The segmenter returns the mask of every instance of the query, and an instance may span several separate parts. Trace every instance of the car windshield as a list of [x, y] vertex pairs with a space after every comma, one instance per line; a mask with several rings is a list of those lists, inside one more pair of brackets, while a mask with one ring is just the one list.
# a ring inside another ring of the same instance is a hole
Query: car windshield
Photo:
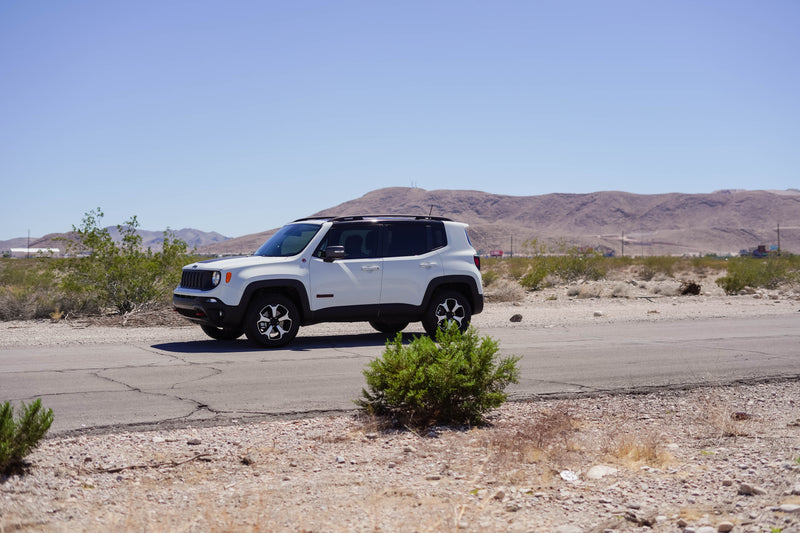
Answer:
[[291, 224], [283, 227], [263, 244], [254, 254], [258, 256], [273, 257], [286, 257], [298, 254], [305, 248], [320, 228], [321, 224], [305, 223], [300, 224]]

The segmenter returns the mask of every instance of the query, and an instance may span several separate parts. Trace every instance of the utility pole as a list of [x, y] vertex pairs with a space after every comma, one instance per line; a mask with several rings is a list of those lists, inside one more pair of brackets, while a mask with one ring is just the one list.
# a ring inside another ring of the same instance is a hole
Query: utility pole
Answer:
[[780, 257], [781, 253], [780, 232], [780, 225], [778, 222], [777, 227], [777, 238], [778, 254]]
[[624, 231], [622, 231], [621, 240], [621, 257], [624, 257]]

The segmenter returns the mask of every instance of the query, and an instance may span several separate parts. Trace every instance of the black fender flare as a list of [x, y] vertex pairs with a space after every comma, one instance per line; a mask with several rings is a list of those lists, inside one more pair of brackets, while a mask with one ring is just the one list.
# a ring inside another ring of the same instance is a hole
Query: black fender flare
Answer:
[[297, 306], [301, 314], [301, 322], [310, 316], [310, 307], [307, 290], [304, 284], [300, 280], [284, 279], [276, 279], [274, 280], [261, 280], [250, 283], [245, 289], [240, 302], [240, 308], [243, 310], [249, 306], [250, 302], [255, 295], [262, 291], [282, 293], [293, 300]]
[[475, 281], [471, 276], [465, 275], [449, 275], [437, 278], [431, 281], [427, 288], [422, 302], [421, 309], [423, 310], [427, 308], [433, 295], [437, 290], [444, 289], [450, 289], [462, 292], [469, 301], [472, 308], [472, 314], [478, 314], [482, 312], [484, 304], [483, 294], [479, 291]]

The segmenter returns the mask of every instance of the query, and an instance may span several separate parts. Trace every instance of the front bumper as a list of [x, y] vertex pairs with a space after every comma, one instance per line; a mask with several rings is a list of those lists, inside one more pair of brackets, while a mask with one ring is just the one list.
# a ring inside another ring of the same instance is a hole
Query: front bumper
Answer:
[[217, 298], [201, 296], [192, 296], [173, 293], [173, 305], [175, 309], [180, 315], [194, 323], [219, 327], [230, 327], [237, 326], [241, 323], [242, 317], [241, 310], [237, 307], [233, 306], [229, 306], [221, 302]]

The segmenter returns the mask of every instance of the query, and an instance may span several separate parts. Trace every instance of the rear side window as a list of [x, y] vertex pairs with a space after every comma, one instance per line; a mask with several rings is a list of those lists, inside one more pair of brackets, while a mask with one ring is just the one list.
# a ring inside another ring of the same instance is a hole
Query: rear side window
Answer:
[[447, 244], [445, 231], [443, 223], [435, 221], [425, 222], [394, 222], [386, 225], [386, 238], [385, 257], [391, 257], [410, 256], [421, 255], [443, 247]]

